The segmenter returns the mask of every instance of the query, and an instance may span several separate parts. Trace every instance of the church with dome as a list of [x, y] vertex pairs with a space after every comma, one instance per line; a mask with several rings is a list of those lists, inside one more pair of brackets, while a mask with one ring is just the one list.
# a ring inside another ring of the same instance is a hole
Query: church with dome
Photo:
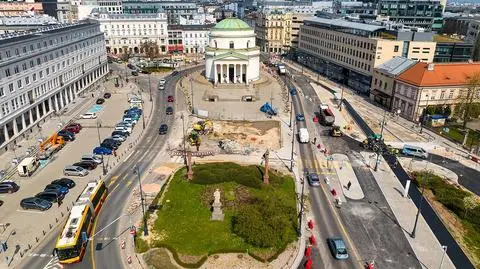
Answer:
[[205, 77], [216, 85], [221, 84], [243, 84], [247, 85], [254, 81], [259, 79], [260, 68], [259, 64], [260, 52], [259, 48], [255, 44], [255, 34], [253, 29], [245, 22], [237, 18], [226, 18], [215, 25], [210, 32], [209, 43], [205, 53]]

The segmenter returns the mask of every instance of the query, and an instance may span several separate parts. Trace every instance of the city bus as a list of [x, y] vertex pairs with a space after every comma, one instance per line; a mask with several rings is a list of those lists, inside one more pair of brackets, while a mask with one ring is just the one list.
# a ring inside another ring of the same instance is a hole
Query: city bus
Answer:
[[105, 182], [102, 180], [89, 182], [81, 194], [72, 208], [71, 212], [58, 238], [54, 252], [58, 258], [60, 263], [65, 264], [69, 264], [79, 262], [81, 261], [86, 251], [88, 240], [91, 235], [94, 220], [98, 213], [106, 198], [108, 191], [106, 187]]

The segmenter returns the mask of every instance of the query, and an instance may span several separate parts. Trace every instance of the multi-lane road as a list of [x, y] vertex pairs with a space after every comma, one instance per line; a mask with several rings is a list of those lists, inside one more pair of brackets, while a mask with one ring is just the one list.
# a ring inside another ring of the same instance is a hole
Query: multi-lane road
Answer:
[[[166, 97], [174, 94], [176, 82], [184, 75], [199, 69], [199, 67], [179, 71], [177, 75], [167, 79], [165, 91], [157, 91], [158, 78], [151, 76], [150, 86], [148, 76], [138, 76], [137, 80], [140, 87], [147, 90], [151, 86], [155, 100], [151, 120], [137, 146], [133, 150], [130, 156], [112, 173], [112, 177], [106, 179], [110, 192], [108, 197], [96, 220], [92, 235], [100, 231], [88, 244], [87, 251], [81, 263], [70, 266], [68, 268], [123, 268], [125, 260], [120, 254], [118, 243], [115, 238], [128, 231], [128, 227], [121, 226], [122, 221], [114, 221], [124, 215], [127, 199], [131, 193], [137, 186], [137, 177], [134, 173], [134, 168], [138, 165], [141, 175], [145, 172], [165, 143], [168, 136], [158, 136], [158, 128], [162, 123], [173, 124], [174, 116], [166, 115], [165, 111], [167, 102]], [[61, 228], [61, 226], [45, 237], [44, 242], [31, 252], [41, 254], [29, 257], [21, 264], [19, 268], [60, 268], [55, 257], [50, 257]], [[123, 66], [113, 64], [113, 69], [123, 70]], [[111, 238], [106, 241], [102, 238]], [[94, 238], [101, 238], [104, 240], [98, 240]]]

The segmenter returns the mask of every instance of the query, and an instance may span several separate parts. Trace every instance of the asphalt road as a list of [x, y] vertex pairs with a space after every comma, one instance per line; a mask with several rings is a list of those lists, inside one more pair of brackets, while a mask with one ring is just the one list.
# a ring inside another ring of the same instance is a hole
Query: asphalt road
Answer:
[[[315, 218], [314, 221], [319, 237], [316, 244], [312, 249], [311, 255], [314, 268], [353, 268], [357, 267], [356, 258], [351, 251], [350, 254], [351, 258], [343, 261], [334, 259], [327, 245], [326, 239], [330, 237], [343, 237], [348, 249], [352, 251], [352, 246], [349, 241], [335, 208], [327, 197], [329, 195], [323, 183], [321, 187], [310, 187], [305, 179], [305, 188], [309, 188], [312, 210]], [[304, 179], [308, 173], [312, 172], [321, 173], [321, 170], [312, 151], [312, 146], [310, 143], [304, 144], [299, 143], [299, 155], [302, 162], [302, 172]], [[305, 114], [299, 95], [294, 95], [292, 99], [295, 113], [301, 113]], [[303, 128], [307, 128], [304, 120], [296, 123], [296, 129]], [[304, 260], [299, 268], [304, 268]]]
[[[148, 167], [162, 147], [166, 140], [166, 136], [158, 136], [158, 128], [161, 123], [169, 123], [173, 122], [173, 116], [167, 116], [165, 113], [167, 95], [173, 95], [175, 86], [180, 76], [198, 68], [192, 68], [184, 71], [180, 71], [177, 76], [167, 80], [166, 89], [161, 92], [157, 90], [158, 79], [151, 75], [151, 80], [152, 92], [155, 99], [155, 104], [152, 115], [158, 115], [153, 117], [143, 136], [129, 158], [117, 168], [113, 174], [116, 178], [109, 186], [110, 193], [97, 218], [92, 235], [105, 227], [108, 227], [96, 236], [101, 239], [108, 237], [111, 238], [117, 237], [124, 232], [128, 232], [128, 227], [120, 227], [118, 221], [112, 224], [113, 221], [124, 214], [126, 199], [137, 185], [137, 176], [133, 174], [134, 167], [138, 165], [142, 174]], [[120, 256], [118, 243], [115, 239], [103, 240], [97, 240], [94, 238], [89, 244], [85, 255], [82, 262], [64, 267], [71, 268], [124, 268], [124, 257]], [[61, 227], [60, 227], [50, 233], [38, 247], [31, 252], [33, 253], [44, 254], [26, 259], [20, 266], [20, 268], [62, 268], [57, 263], [56, 257], [50, 257], [56, 242], [57, 237]], [[136, 78], [140, 87], [148, 91], [149, 87], [149, 81], [148, 76], [142, 75], [134, 78]], [[114, 64], [110, 67], [114, 70], [124, 70], [122, 65]], [[110, 178], [107, 178], [107, 184], [110, 184]], [[130, 75], [128, 79], [133, 79]]]
[[[416, 258], [413, 251], [378, 185], [370, 170], [362, 166], [351, 165], [365, 194], [365, 198], [360, 200], [351, 200], [347, 198], [347, 203], [344, 203], [338, 213], [346, 231], [356, 247], [359, 257], [351, 257], [360, 263], [364, 264], [368, 261], [375, 260], [375, 264], [380, 268], [421, 268], [420, 264]], [[362, 150], [356, 141], [347, 137], [339, 138], [330, 137], [328, 133], [329, 127], [324, 127], [317, 123], [313, 123], [321, 142], [328, 148], [330, 153], [340, 153], [348, 156], [352, 164], [360, 163], [358, 151]], [[295, 75], [295, 82], [303, 91], [305, 102], [305, 110], [310, 115], [314, 115], [318, 110], [319, 99], [310, 83], [309, 79], [297, 72], [288, 70]], [[319, 203], [311, 203], [317, 219], [319, 213], [315, 211]], [[314, 191], [311, 199], [316, 199]], [[306, 112], [306, 120], [310, 120]], [[336, 267], [323, 267], [327, 268], [338, 268]]]

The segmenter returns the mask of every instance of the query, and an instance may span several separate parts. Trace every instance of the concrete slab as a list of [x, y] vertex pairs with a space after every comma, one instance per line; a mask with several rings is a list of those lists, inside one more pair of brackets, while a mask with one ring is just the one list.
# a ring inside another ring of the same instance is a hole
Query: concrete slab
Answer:
[[452, 171], [439, 165], [430, 162], [425, 160], [421, 160], [403, 157], [398, 157], [399, 161], [402, 166], [406, 170], [410, 172], [417, 171], [428, 171], [445, 178], [457, 185], [459, 184], [458, 179], [458, 175]]
[[[352, 168], [350, 161], [347, 155], [341, 154], [332, 154], [331, 157], [333, 157], [333, 166], [336, 172], [338, 178], [341, 184], [341, 189], [345, 196], [350, 199], [357, 200], [362, 200], [365, 196], [354, 171]], [[350, 182], [351, 184], [350, 188], [346, 188]]]

